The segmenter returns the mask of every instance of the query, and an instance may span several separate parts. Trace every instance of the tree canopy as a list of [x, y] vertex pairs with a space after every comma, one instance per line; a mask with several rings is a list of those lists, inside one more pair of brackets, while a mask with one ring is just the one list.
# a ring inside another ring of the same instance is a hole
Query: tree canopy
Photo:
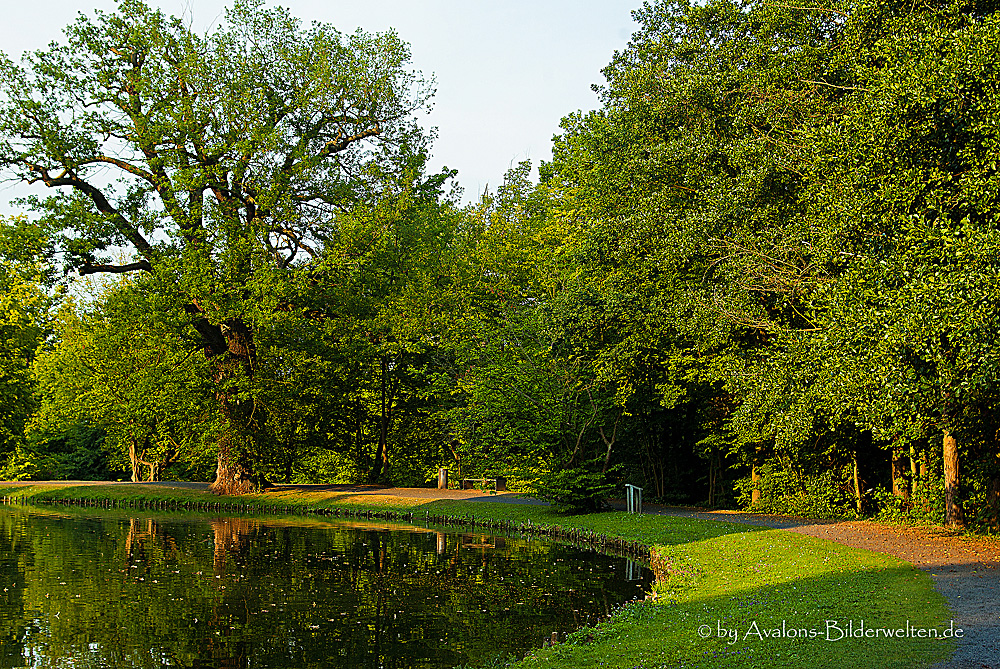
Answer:
[[[463, 208], [447, 189], [454, 172], [427, 173], [431, 133], [418, 124], [430, 101], [430, 84], [408, 68], [408, 47], [394, 34], [341, 33], [253, 2], [237, 3], [220, 26], [204, 36], [134, 0], [121, 0], [116, 13], [83, 16], [66, 30], [66, 42], [0, 66], [0, 159], [8, 174], [40, 187], [23, 205], [35, 218], [4, 230], [81, 274], [127, 274], [53, 332], [31, 328], [52, 315], [17, 321], [31, 343], [20, 367], [18, 418], [5, 421], [8, 454], [35, 406], [42, 416], [102, 417], [106, 445], [123, 457], [126, 432], [148, 457], [217, 458], [216, 491], [242, 493], [275, 478], [424, 484], [444, 465], [477, 479], [498, 476], [566, 507], [595, 508], [626, 481], [662, 500], [833, 515], [877, 513], [942, 520], [996, 525], [1000, 516], [999, 301], [997, 290], [1000, 17], [989, 3], [950, 0], [928, 4], [857, 1], [818, 7], [731, 0], [648, 2], [634, 13], [640, 29], [605, 68], [596, 111], [569, 113], [535, 182], [527, 162], [512, 169], [500, 187]], [[91, 360], [86, 383], [105, 388], [96, 404], [59, 379], [71, 359]], [[7, 293], [51, 299], [52, 275], [39, 275]], [[127, 376], [139, 400], [114, 394]], [[108, 408], [136, 419], [122, 432]]]
[[[176, 323], [197, 331], [207, 357], [214, 359], [215, 394], [229, 426], [220, 443], [216, 488], [221, 492], [240, 492], [258, 485], [252, 460], [260, 451], [261, 417], [249, 389], [259, 363], [256, 333], [290, 312], [306, 312], [318, 318], [335, 315], [353, 297], [342, 289], [363, 267], [365, 250], [382, 232], [377, 226], [391, 223], [424, 200], [436, 202], [446, 175], [424, 176], [428, 136], [416, 123], [415, 114], [427, 106], [431, 89], [407, 67], [408, 49], [394, 33], [345, 35], [326, 25], [304, 26], [282, 9], [266, 9], [258, 2], [240, 2], [227, 12], [225, 22], [208, 35], [197, 35], [182, 22], [133, 0], [121, 0], [115, 13], [83, 16], [66, 29], [66, 42], [26, 56], [21, 67], [5, 59], [0, 65], [0, 163], [18, 179], [50, 188], [52, 195], [30, 197], [26, 204], [53, 233], [66, 265], [84, 274], [142, 271], [150, 275], [144, 286], [159, 297], [154, 309], [173, 313]], [[351, 245], [337, 240], [357, 234]], [[124, 263], [112, 258], [125, 250]]]

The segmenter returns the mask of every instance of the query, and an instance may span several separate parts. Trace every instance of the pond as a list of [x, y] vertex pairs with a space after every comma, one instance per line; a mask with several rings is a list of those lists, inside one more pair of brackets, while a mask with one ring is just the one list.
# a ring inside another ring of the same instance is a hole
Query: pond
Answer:
[[564, 634], [649, 591], [652, 574], [628, 561], [538, 539], [497, 536], [388, 523], [330, 522], [317, 520], [100, 512], [0, 506], [0, 668], [25, 667], [309, 667], [362, 669], [445, 668], [488, 661], [503, 651], [520, 656], [554, 631]]

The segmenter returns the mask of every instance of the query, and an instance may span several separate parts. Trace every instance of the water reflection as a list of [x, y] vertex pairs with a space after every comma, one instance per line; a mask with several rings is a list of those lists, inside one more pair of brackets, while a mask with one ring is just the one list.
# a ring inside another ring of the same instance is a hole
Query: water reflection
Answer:
[[202, 518], [159, 516], [89, 515], [3, 507], [0, 515], [0, 667], [264, 667], [437, 668], [484, 661], [503, 649], [520, 654], [554, 631], [567, 632], [649, 589], [650, 573], [633, 563], [542, 541], [364, 523], [299, 522], [245, 518]]

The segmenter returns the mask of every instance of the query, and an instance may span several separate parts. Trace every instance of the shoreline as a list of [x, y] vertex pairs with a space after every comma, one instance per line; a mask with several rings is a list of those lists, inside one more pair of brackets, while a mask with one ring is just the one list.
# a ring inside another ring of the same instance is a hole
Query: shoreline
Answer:
[[[558, 515], [535, 499], [525, 503], [512, 493], [484, 494], [479, 491], [439, 491], [435, 489], [390, 489], [359, 486], [272, 486], [264, 494], [222, 498], [206, 492], [207, 484], [104, 482], [0, 482], [0, 495], [29, 504], [69, 504], [141, 511], [184, 509], [214, 513], [305, 515], [346, 519], [397, 520], [462, 525], [480, 530], [528, 532], [650, 562], [658, 579], [649, 602], [622, 610], [588, 634], [596, 640], [535, 651], [513, 667], [566, 667], [603, 666], [629, 669], [641, 663], [704, 660], [710, 647], [720, 658], [703, 666], [743, 666], [722, 659], [737, 648], [716, 638], [699, 638], [694, 629], [679, 625], [676, 616], [700, 616], [707, 625], [742, 611], [740, 591], [758, 592], [757, 600], [767, 602], [758, 615], [781, 625], [791, 611], [782, 606], [776, 596], [825, 600], [824, 615], [848, 621], [862, 612], [875, 622], [898, 614], [926, 625], [947, 624], [948, 612], [926, 573], [898, 559], [789, 531], [728, 522], [723, 518], [686, 518], [682, 516], [706, 513], [680, 509], [653, 509], [639, 517], [616, 511], [575, 516]], [[831, 649], [801, 641], [744, 639], [742, 646], [752, 666], [783, 666], [778, 649], [795, 642], [808, 661], [799, 666], [917, 667], [938, 661], [937, 667], [960, 666], [942, 645], [900, 644], [890, 654], [897, 662], [886, 666], [883, 643], [859, 654], [865, 643], [833, 644], [834, 655], [844, 655], [842, 664], [829, 654]], [[640, 611], [663, 624], [638, 626], [630, 619]], [[832, 562], [844, 565], [832, 571], [825, 566]]]

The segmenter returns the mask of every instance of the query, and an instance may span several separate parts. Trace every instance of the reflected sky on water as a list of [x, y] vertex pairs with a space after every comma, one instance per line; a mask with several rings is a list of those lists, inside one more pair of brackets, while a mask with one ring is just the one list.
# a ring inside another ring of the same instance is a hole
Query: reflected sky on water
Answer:
[[625, 560], [541, 540], [381, 523], [141, 514], [0, 507], [0, 667], [250, 667], [446, 668], [483, 662], [504, 651], [520, 656], [555, 630], [565, 634], [650, 589], [652, 573]]

